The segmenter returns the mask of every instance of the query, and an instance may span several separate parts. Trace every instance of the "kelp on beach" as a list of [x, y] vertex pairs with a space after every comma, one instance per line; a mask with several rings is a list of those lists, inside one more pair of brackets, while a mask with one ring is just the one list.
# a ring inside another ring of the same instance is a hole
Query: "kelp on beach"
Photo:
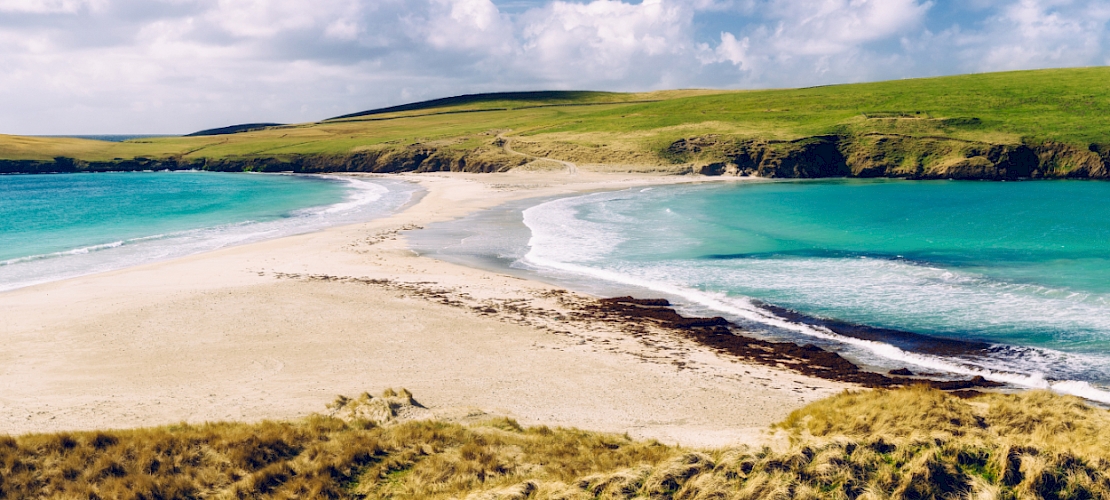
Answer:
[[8, 498], [434, 498], [508, 499], [677, 498], [687, 499], [748, 498], [910, 499], [935, 498], [1108, 498], [1110, 486], [1110, 412], [1088, 406], [1077, 399], [1038, 392], [1013, 395], [992, 394], [964, 400], [926, 387], [847, 393], [799, 409], [775, 428], [789, 437], [790, 444], [779, 449], [742, 447], [696, 450], [571, 429], [524, 428], [511, 419], [496, 418], [469, 424], [403, 419], [406, 411], [420, 405], [405, 391], [338, 399], [328, 415], [314, 415], [295, 422], [221, 423], [128, 430], [33, 435], [0, 438], [0, 494]]

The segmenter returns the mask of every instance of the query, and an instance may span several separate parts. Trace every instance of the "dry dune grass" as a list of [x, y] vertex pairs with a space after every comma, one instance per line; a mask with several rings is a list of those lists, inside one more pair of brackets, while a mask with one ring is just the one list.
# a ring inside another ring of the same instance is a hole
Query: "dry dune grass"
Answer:
[[802, 498], [859, 499], [987, 498], [1110, 498], [1110, 413], [1068, 398], [1041, 392], [1012, 395], [990, 395], [967, 401], [926, 388], [848, 393], [802, 408], [776, 427], [793, 437], [789, 451], [743, 448], [695, 451], [600, 433], [542, 427], [525, 429], [512, 420], [501, 418], [470, 425], [403, 418], [419, 413], [419, 406], [406, 391], [388, 392], [381, 397], [339, 398], [329, 414], [289, 423], [185, 425], [143, 430], [22, 436], [0, 440], [0, 487], [4, 498], [305, 498], [614, 499], [637, 498], [724, 499]]
[[910, 439], [931, 438], [946, 440], [961, 439], [1004, 443], [1015, 446], [1068, 451], [1089, 460], [1110, 462], [1110, 412], [1090, 406], [1078, 398], [1056, 395], [1047, 391], [1031, 391], [1013, 395], [987, 394], [971, 400], [962, 400], [938, 391], [918, 387], [904, 390], [869, 393], [848, 393], [814, 403], [791, 414], [779, 427], [791, 431], [797, 440], [834, 436], [855, 437], [881, 436], [888, 438]]

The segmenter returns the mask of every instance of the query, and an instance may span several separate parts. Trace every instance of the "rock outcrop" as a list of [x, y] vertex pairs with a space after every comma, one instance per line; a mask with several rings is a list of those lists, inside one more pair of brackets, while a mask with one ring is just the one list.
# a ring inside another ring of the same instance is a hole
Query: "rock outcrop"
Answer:
[[[790, 141], [776, 141], [712, 135], [679, 139], [660, 152], [663, 159], [677, 165], [694, 165], [693, 172], [711, 176], [732, 175], [774, 178], [879, 177], [917, 179], [966, 179], [1003, 180], [1057, 178], [1082, 179], [1110, 179], [1110, 144], [1092, 144], [1085, 147], [1049, 141], [1037, 143], [995, 144], [938, 136], [918, 136], [872, 133], [860, 135], [821, 135]], [[167, 170], [188, 170], [316, 173], [347, 172], [389, 173], [442, 171], [484, 173], [507, 171], [528, 162], [528, 157], [508, 154], [500, 146], [465, 150], [422, 144], [408, 146], [368, 150], [339, 154], [306, 154], [209, 158], [185, 158], [179, 157], [118, 159], [107, 161], [89, 161], [60, 157], [49, 160], [0, 160], [0, 174]]]
[[888, 134], [868, 134], [860, 136], [816, 136], [793, 141], [738, 140], [712, 136], [683, 139], [671, 144], [663, 154], [673, 161], [688, 161], [699, 165], [694, 171], [706, 175], [752, 175], [771, 178], [875, 177], [922, 179], [970, 179], [1003, 180], [1049, 178], [1110, 179], [1110, 146], [1097, 144], [1084, 148], [1053, 142], [1014, 144], [993, 144], [942, 137], [922, 137]]
[[61, 157], [50, 160], [0, 160], [0, 174], [170, 170], [200, 170], [230, 172], [284, 172], [307, 173], [353, 172], [383, 173], [452, 171], [482, 173], [505, 171], [524, 163], [524, 159], [488, 151], [461, 151], [427, 147], [407, 147], [409, 148], [362, 151], [345, 154], [287, 155], [263, 157], [184, 158], [179, 157], [118, 159], [109, 161], [87, 161]]

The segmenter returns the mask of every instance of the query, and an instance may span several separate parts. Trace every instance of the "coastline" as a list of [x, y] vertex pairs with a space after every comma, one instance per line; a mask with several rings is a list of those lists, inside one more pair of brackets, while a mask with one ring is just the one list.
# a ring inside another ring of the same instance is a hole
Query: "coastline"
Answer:
[[[0, 292], [199, 254], [214, 250], [362, 222], [388, 215], [406, 206], [419, 190], [408, 183], [386, 179], [370, 182], [350, 177], [294, 174], [158, 173], [115, 173], [119, 176], [139, 176], [154, 184], [140, 185], [140, 196], [149, 197], [133, 204], [129, 211], [145, 206], [162, 204], [161, 200], [149, 198], [151, 194], [184, 184], [186, 190], [223, 189], [243, 189], [247, 200], [236, 207], [227, 206], [225, 210], [205, 211], [208, 206], [222, 206], [222, 202], [190, 207], [178, 212], [152, 213], [112, 220], [111, 230], [88, 226], [91, 221], [114, 215], [72, 215], [68, 222], [75, 230], [52, 228], [45, 235], [35, 230], [23, 234], [18, 229], [12, 246], [26, 252], [0, 258]], [[268, 178], [268, 188], [290, 189], [283, 179], [299, 178], [297, 185], [315, 189], [329, 183], [334, 195], [331, 199], [303, 198], [304, 193], [292, 195], [298, 200], [291, 203], [288, 197], [265, 203], [267, 208], [260, 210], [250, 206], [256, 193], [243, 179]], [[95, 177], [101, 182], [89, 182], [89, 178], [79, 180], [70, 175], [64, 182], [6, 186], [17, 191], [27, 189], [30, 197], [51, 197], [59, 184], [77, 182], [92, 190], [123, 190], [115, 196], [129, 196], [126, 185], [105, 184], [112, 174]], [[52, 242], [48, 246], [26, 250], [25, 245], [39, 238]], [[82, 198], [71, 201], [78, 206], [97, 205]], [[170, 199], [165, 205], [181, 207], [181, 201]], [[25, 203], [17, 198], [15, 218], [20, 218], [19, 206]]]
[[[449, 219], [518, 199], [642, 185], [697, 181], [703, 178], [632, 174], [527, 174], [425, 174], [400, 177], [423, 185], [426, 195], [402, 211], [382, 219], [6, 292], [0, 310], [8, 320], [1, 331], [9, 341], [0, 351], [3, 415], [0, 432], [12, 433], [148, 426], [188, 421], [288, 419], [319, 411], [336, 396], [405, 385], [440, 419], [466, 419], [485, 412], [513, 417], [526, 425], [573, 426], [695, 446], [715, 446], [756, 441], [765, 428], [796, 408], [854, 386], [801, 375], [781, 369], [727, 359], [692, 341], [660, 334], [638, 339], [622, 334], [618, 326], [589, 322], [563, 327], [548, 314], [559, 309], [557, 287], [417, 256], [405, 245], [405, 230]], [[481, 310], [452, 303], [464, 300], [485, 304]]]

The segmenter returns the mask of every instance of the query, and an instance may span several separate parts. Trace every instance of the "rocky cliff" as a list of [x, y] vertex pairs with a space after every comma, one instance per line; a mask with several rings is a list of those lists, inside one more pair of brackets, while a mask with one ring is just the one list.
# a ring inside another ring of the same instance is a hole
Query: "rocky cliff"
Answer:
[[886, 134], [866, 134], [859, 136], [817, 136], [794, 141], [739, 140], [717, 136], [707, 136], [683, 139], [671, 144], [663, 154], [673, 161], [695, 163], [699, 173], [710, 175], [750, 175], [779, 178], [860, 177], [880, 177], [922, 179], [981, 179], [994, 180], [1056, 178], [1110, 179], [1110, 145], [1092, 144], [1085, 148], [1054, 142], [1011, 144], [992, 144], [941, 137], [920, 137]]
[[[871, 133], [859, 135], [822, 135], [791, 141], [773, 141], [712, 135], [679, 139], [661, 151], [662, 160], [676, 166], [692, 165], [693, 172], [709, 175], [747, 175], [771, 178], [879, 177], [917, 179], [970, 179], [1003, 180], [1052, 178], [1092, 179], [1110, 179], [1110, 144], [1092, 144], [1085, 147], [1055, 142], [1027, 142], [1019, 144], [995, 144], [941, 137]], [[31, 173], [172, 170], [190, 170], [318, 173], [335, 172], [364, 172], [379, 173], [448, 171], [483, 173], [506, 171], [527, 162], [527, 157], [505, 153], [503, 148], [491, 146], [472, 150], [462, 150], [423, 145], [363, 151], [342, 154], [290, 155], [259, 157], [187, 158], [176, 157], [119, 159], [108, 161], [87, 161], [61, 157], [50, 160], [0, 160], [0, 173]]]
[[47, 160], [0, 160], [0, 174], [168, 170], [199, 170], [233, 172], [286, 172], [309, 173], [354, 172], [383, 173], [453, 171], [484, 173], [508, 170], [525, 162], [524, 158], [484, 150], [459, 151], [434, 148], [410, 147], [405, 149], [365, 151], [344, 154], [290, 155], [263, 157], [237, 157], [184, 159], [179, 157], [122, 159], [107, 161], [86, 161], [63, 157]]

